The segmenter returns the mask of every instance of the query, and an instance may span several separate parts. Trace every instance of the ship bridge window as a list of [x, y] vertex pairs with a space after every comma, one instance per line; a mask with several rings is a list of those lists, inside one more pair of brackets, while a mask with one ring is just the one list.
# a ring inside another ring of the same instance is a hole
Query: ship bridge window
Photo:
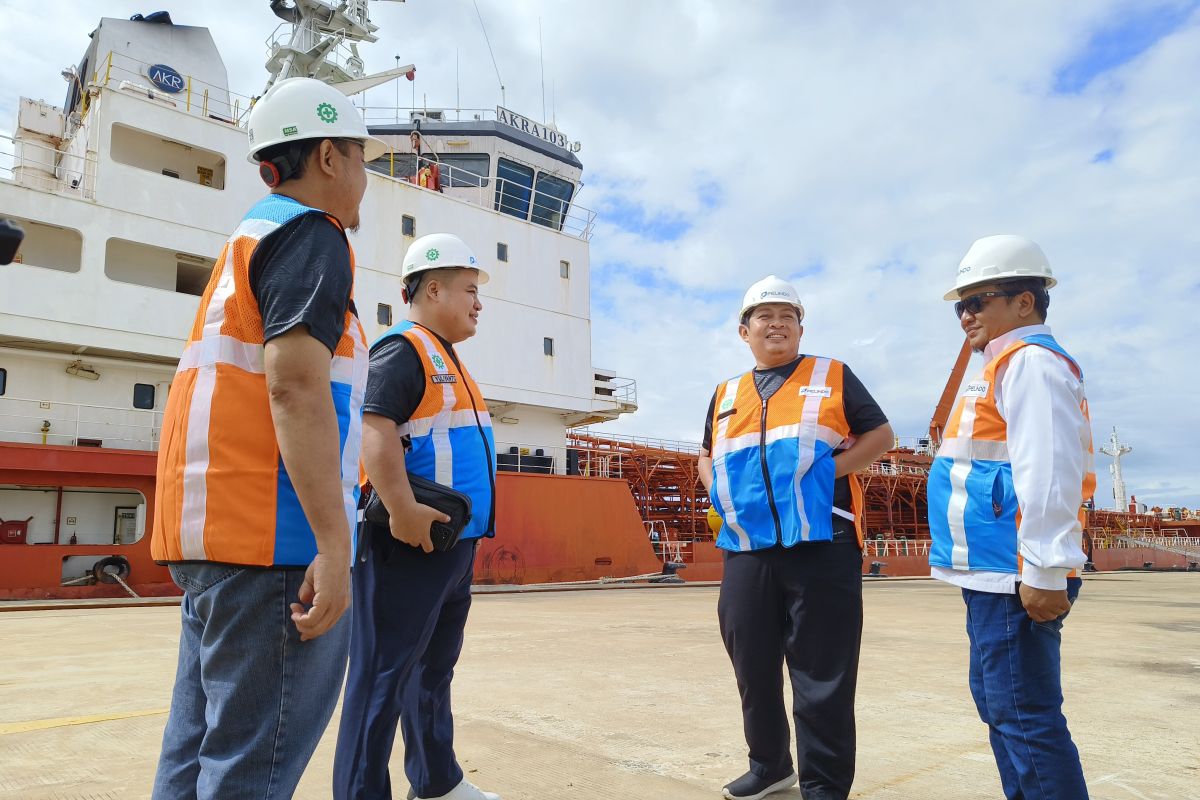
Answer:
[[105, 274], [112, 280], [197, 296], [202, 295], [208, 283], [215, 261], [211, 258], [111, 237], [106, 244]]
[[4, 395], [6, 391], [7, 370], [4, 368], [0, 368], [0, 396]]
[[225, 159], [221, 154], [184, 143], [168, 139], [120, 124], [113, 124], [111, 136], [111, 146], [112, 158], [117, 162], [158, 174], [217, 189], [225, 189]]
[[464, 153], [439, 155], [441, 166], [441, 180], [443, 187], [450, 188], [468, 187], [475, 188], [487, 186], [490, 169], [490, 154], [481, 154]]
[[82, 236], [77, 230], [50, 225], [22, 218], [12, 219], [25, 230], [24, 239], [14, 259], [14, 263], [40, 267], [70, 273], [78, 272], [81, 266], [82, 246]]
[[566, 212], [573, 194], [574, 186], [571, 182], [539, 171], [535, 187], [532, 215], [531, 219], [534, 223], [561, 230]]
[[416, 173], [416, 156], [411, 153], [390, 153], [382, 157], [366, 163], [367, 167], [373, 171], [392, 177], [411, 179]]
[[534, 169], [504, 158], [499, 158], [497, 162], [497, 183], [495, 197], [495, 209], [503, 213], [528, 220], [533, 185]]

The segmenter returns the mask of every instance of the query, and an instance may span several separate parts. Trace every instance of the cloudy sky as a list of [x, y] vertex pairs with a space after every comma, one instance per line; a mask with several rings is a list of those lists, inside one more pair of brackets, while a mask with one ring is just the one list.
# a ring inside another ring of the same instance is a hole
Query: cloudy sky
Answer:
[[[1200, 1], [1092, 0], [1085, 2], [718, 2], [707, 0], [478, 0], [497, 59], [493, 68], [472, 0], [412, 0], [373, 5], [382, 40], [361, 49], [371, 72], [409, 61], [419, 66], [416, 84], [402, 84], [402, 104], [455, 105], [456, 61], [462, 106], [491, 108], [500, 100], [498, 68], [509, 107], [538, 119], [544, 106], [538, 56], [541, 20], [547, 113], [569, 137], [581, 140], [586, 185], [578, 201], [601, 213], [592, 248], [594, 363], [638, 379], [641, 411], [608, 428], [630, 434], [697, 441], [713, 385], [751, 363], [736, 333], [736, 315], [745, 287], [770, 272], [794, 280], [807, 306], [804, 350], [843, 359], [863, 378], [901, 435], [923, 433], [962, 338], [943, 295], [972, 240], [993, 233], [1021, 233], [1041, 243], [1059, 277], [1048, 322], [1085, 369], [1097, 444], [1115, 426], [1135, 450], [1125, 461], [1129, 489], [1148, 503], [1200, 505], [1200, 443], [1195, 406], [1200, 390], [1195, 324], [1200, 305], [1200, 107], [1194, 90], [1200, 71]], [[257, 95], [264, 82], [264, 41], [277, 24], [265, 0], [28, 3], [0, 0], [0, 52], [8, 53], [0, 79], [0, 130], [9, 130], [20, 94], [62, 102], [61, 68], [78, 60], [99, 18], [169, 8], [177, 23], [209, 26], [225, 58], [233, 91]], [[1107, 459], [1098, 458], [1099, 504], [1111, 503]], [[368, 92], [370, 105], [393, 105], [393, 86]]]

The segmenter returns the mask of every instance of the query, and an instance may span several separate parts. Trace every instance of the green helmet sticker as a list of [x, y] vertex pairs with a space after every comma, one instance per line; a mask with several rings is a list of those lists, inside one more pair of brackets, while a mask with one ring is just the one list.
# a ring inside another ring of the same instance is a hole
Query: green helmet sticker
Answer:
[[285, 136], [293, 136], [299, 133], [297, 126], [287, 126], [282, 128], [282, 134]]
[[329, 103], [322, 103], [317, 106], [317, 115], [319, 119], [328, 124], [336, 122], [338, 118], [338, 113], [334, 106]]
[[438, 260], [440, 253], [436, 248], [432, 248], [426, 251], [426, 257], [427, 261], [432, 262]]

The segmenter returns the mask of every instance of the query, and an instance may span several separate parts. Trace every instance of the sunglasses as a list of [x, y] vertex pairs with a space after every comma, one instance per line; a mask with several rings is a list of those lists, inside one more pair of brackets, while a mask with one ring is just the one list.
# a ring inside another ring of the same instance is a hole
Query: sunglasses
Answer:
[[965, 311], [974, 315], [978, 314], [983, 308], [987, 300], [997, 297], [1012, 297], [1022, 294], [1025, 290], [1018, 291], [989, 291], [976, 294], [955, 303], [954, 308], [956, 318], [960, 318]]

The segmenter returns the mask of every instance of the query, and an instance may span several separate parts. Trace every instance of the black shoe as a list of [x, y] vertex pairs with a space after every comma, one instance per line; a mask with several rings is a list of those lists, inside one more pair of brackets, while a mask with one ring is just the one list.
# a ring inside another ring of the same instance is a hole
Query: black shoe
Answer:
[[748, 772], [723, 787], [723, 796], [729, 800], [760, 800], [770, 794], [787, 789], [798, 782], [798, 776], [794, 771], [780, 779], [768, 779], [760, 777], [752, 772]]

